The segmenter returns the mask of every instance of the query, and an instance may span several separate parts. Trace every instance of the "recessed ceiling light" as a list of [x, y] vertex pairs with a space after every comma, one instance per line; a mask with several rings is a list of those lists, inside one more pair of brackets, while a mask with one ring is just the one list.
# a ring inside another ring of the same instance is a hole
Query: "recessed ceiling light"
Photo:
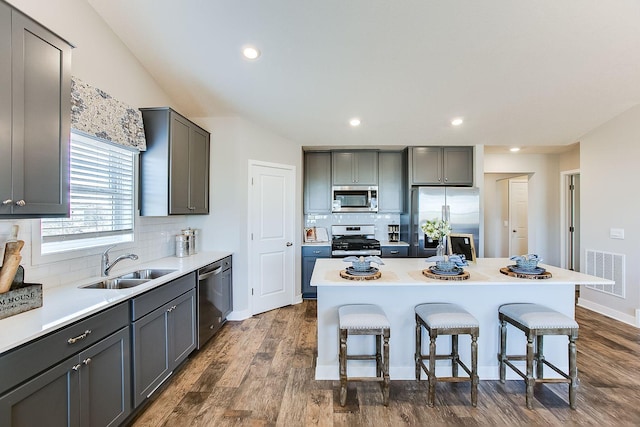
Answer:
[[520, 151], [520, 148], [518, 147], [514, 147], [510, 148], [511, 153], [512, 152], [516, 152]]
[[349, 122], [349, 123], [352, 127], [356, 127], [360, 125], [361, 124], [361, 120], [358, 118], [352, 118]]
[[455, 118], [451, 120], [451, 125], [456, 126], [458, 126], [462, 124], [463, 123], [463, 119], [461, 118]]
[[252, 46], [248, 46], [244, 48], [243, 48], [242, 52], [244, 57], [248, 59], [254, 60], [258, 58], [260, 55], [260, 51], [256, 48]]

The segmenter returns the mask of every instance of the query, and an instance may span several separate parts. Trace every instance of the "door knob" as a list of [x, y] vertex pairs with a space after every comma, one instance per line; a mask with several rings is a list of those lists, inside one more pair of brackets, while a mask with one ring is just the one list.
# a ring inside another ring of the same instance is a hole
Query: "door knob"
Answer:
[[514, 230], [511, 231], [514, 233], [518, 232], [514, 229]]
[[294, 244], [291, 242], [287, 242], [286, 245], [288, 247], [292, 246]]

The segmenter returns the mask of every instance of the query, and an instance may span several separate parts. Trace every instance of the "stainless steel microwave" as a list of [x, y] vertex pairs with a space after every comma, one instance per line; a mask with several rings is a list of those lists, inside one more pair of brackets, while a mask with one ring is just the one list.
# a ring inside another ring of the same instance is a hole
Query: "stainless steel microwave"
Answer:
[[378, 212], [378, 186], [333, 186], [332, 191], [332, 212]]

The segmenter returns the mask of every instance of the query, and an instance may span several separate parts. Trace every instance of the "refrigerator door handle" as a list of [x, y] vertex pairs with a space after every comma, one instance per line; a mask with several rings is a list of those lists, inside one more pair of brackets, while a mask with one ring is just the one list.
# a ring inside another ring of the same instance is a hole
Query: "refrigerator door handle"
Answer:
[[450, 222], [450, 205], [445, 205], [444, 208], [444, 216], [443, 220], [449, 222]]

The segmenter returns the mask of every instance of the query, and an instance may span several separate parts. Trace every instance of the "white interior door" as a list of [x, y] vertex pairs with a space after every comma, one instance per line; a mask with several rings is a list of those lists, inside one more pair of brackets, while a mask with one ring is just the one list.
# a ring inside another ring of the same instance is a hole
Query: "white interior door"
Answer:
[[510, 256], [528, 254], [528, 184], [527, 180], [513, 179], [509, 181], [509, 221], [511, 233], [509, 246]]
[[252, 297], [252, 315], [294, 303], [293, 302], [295, 279], [294, 251], [295, 195], [295, 167], [291, 166], [254, 162], [250, 162], [250, 191], [249, 210], [250, 228], [249, 232], [250, 242], [250, 278]]

